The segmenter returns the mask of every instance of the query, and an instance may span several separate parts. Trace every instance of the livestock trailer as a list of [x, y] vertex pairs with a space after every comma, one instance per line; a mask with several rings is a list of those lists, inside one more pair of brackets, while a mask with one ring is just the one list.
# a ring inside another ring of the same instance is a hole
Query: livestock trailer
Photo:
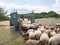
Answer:
[[35, 21], [35, 19], [34, 12], [25, 14], [19, 14], [16, 12], [14, 12], [10, 14], [10, 26], [14, 26], [17, 31], [19, 29], [19, 25], [18, 18], [23, 18], [28, 16], [32, 19], [32, 23], [36, 22]]

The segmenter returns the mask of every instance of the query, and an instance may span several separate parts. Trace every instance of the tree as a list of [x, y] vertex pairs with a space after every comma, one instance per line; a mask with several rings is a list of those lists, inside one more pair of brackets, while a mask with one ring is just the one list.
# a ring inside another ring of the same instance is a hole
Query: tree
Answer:
[[7, 20], [8, 17], [6, 17], [7, 12], [4, 12], [6, 11], [2, 8], [0, 8], [0, 21], [5, 20]]
[[49, 17], [57, 17], [58, 16], [56, 12], [52, 11], [51, 11], [49, 12], [48, 13]]
[[42, 12], [41, 11], [40, 16], [44, 17], [48, 17], [48, 16], [46, 12]]
[[40, 15], [47, 15], [47, 13], [45, 12], [41, 12]]

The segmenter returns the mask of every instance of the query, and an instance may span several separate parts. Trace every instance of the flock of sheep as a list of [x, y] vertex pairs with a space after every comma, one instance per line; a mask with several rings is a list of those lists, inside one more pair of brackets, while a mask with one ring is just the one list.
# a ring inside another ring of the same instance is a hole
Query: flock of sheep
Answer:
[[19, 21], [23, 31], [27, 31], [26, 32], [23, 36], [24, 36], [24, 40], [26, 41], [26, 45], [60, 45], [60, 24], [58, 23], [53, 25], [43, 26], [41, 24], [31, 23], [31, 19], [25, 18], [21, 19], [23, 18], [20, 18]]

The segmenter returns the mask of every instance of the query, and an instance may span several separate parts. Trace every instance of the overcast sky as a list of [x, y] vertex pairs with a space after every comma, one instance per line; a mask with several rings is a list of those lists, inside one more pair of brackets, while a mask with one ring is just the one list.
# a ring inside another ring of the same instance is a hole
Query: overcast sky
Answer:
[[0, 0], [0, 7], [2, 7], [9, 12], [10, 12], [14, 9], [16, 9], [21, 13], [31, 12], [31, 10], [35, 10], [33, 11], [37, 13], [43, 12], [47, 12], [52, 10], [58, 13], [60, 13], [60, 0]]

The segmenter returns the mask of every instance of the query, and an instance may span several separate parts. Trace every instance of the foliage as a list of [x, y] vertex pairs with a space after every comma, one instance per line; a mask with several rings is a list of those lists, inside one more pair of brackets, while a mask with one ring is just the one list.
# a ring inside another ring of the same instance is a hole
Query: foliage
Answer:
[[2, 8], [0, 8], [0, 21], [7, 20], [9, 18], [6, 16], [7, 12], [4, 12], [6, 11]]
[[51, 17], [60, 18], [60, 14], [57, 14], [57, 13], [53, 11], [49, 11], [48, 13], [44, 12], [39, 13], [35, 13], [35, 18], [46, 18]]

